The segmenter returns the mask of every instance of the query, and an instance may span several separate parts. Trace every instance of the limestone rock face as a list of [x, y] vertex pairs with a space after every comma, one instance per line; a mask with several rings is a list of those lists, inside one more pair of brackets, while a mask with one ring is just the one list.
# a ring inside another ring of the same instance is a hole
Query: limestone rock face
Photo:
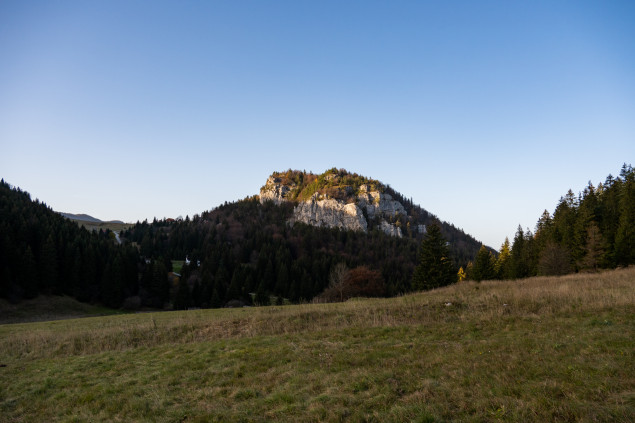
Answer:
[[[380, 219], [378, 228], [390, 236], [402, 237], [402, 229], [387, 221], [402, 216], [407, 217], [407, 212], [401, 203], [393, 199], [391, 195], [372, 190], [368, 185], [360, 185], [356, 198], [352, 187], [346, 185], [342, 188], [349, 202], [332, 198], [315, 192], [308, 200], [298, 203], [295, 208], [290, 223], [299, 222], [320, 227], [339, 228], [367, 232], [369, 225], [369, 220]], [[298, 187], [295, 183], [284, 184], [280, 178], [270, 176], [260, 191], [260, 202], [271, 201], [277, 204], [292, 200], [288, 195]], [[326, 180], [334, 179], [334, 175], [327, 175]]]
[[367, 231], [367, 223], [359, 206], [353, 203], [348, 204], [334, 199], [320, 199], [320, 195], [316, 193], [308, 200], [304, 202], [300, 202], [294, 209], [293, 222], [302, 222], [313, 226], [334, 228], [337, 227], [347, 229], [362, 231]]
[[402, 233], [401, 228], [400, 228], [393, 224], [391, 224], [384, 220], [383, 219], [380, 223], [380, 228], [382, 231], [388, 235], [400, 238], [402, 237]]
[[260, 193], [260, 202], [263, 203], [266, 201], [272, 201], [278, 205], [287, 200], [287, 196], [292, 190], [296, 188], [296, 184], [288, 185], [282, 184], [281, 179], [272, 176], [267, 179], [266, 185], [261, 188]]
[[375, 191], [371, 192], [362, 192], [358, 196], [358, 204], [366, 209], [369, 218], [373, 219], [377, 216], [395, 217], [398, 215], [407, 216], [407, 212], [400, 202], [393, 200], [392, 196]]

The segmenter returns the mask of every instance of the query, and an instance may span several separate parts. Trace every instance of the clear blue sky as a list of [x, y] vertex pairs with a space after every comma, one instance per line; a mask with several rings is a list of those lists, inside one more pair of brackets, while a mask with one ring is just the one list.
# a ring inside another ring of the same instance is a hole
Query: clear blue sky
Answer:
[[319, 173], [334, 166], [380, 179], [433, 213], [496, 248], [521, 225], [533, 229], [544, 208], [551, 212], [569, 188], [580, 192], [590, 179], [595, 185], [626, 162], [635, 164], [635, 1], [236, 1], [0, 1], [0, 176], [58, 210], [126, 221], [190, 215], [255, 194], [273, 170], [300, 169]]

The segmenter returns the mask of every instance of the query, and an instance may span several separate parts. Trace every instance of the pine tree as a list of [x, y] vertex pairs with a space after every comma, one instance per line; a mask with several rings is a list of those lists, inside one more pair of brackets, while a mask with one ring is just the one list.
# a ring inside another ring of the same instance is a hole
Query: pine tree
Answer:
[[412, 285], [414, 290], [428, 290], [447, 285], [456, 282], [457, 277], [456, 270], [449, 256], [449, 250], [446, 242], [442, 235], [439, 225], [436, 223], [428, 226], [426, 234], [421, 244], [419, 265], [416, 268], [413, 275]]

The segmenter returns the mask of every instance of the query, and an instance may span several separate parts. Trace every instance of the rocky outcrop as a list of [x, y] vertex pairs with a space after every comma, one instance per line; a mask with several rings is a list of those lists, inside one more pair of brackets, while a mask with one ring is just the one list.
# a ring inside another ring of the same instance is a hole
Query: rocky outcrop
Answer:
[[402, 233], [401, 228], [393, 224], [391, 224], [384, 220], [382, 220], [379, 227], [382, 231], [388, 235], [397, 237], [401, 238], [402, 237]]
[[358, 205], [354, 203], [346, 204], [340, 201], [333, 199], [320, 199], [319, 193], [315, 193], [310, 199], [304, 202], [300, 202], [294, 209], [293, 222], [302, 222], [313, 226], [334, 228], [336, 227], [366, 232], [368, 226], [362, 211]]
[[261, 188], [260, 193], [260, 202], [263, 203], [266, 201], [272, 201], [277, 204], [280, 204], [284, 201], [288, 200], [287, 195], [296, 188], [296, 184], [287, 185], [282, 183], [281, 179], [272, 176], [267, 179], [267, 183]]
[[373, 219], [377, 216], [391, 217], [395, 217], [399, 215], [407, 216], [407, 212], [401, 203], [392, 199], [392, 196], [378, 192], [379, 191], [365, 192], [361, 188], [358, 197], [358, 203], [360, 206], [365, 208], [369, 219]]
[[[379, 219], [378, 229], [391, 236], [402, 237], [401, 228], [387, 221], [402, 216], [407, 217], [407, 212], [401, 203], [395, 200], [389, 195], [376, 190], [371, 190], [368, 185], [361, 185], [356, 198], [353, 189], [349, 186], [341, 187], [349, 201], [338, 200], [316, 192], [308, 200], [297, 203], [289, 223], [299, 222], [320, 227], [338, 228], [367, 232], [369, 225], [367, 219], [372, 220]], [[281, 179], [271, 176], [260, 190], [260, 202], [271, 201], [277, 204], [291, 200], [288, 195], [297, 188], [296, 184], [284, 184]], [[327, 175], [327, 180], [333, 175]]]

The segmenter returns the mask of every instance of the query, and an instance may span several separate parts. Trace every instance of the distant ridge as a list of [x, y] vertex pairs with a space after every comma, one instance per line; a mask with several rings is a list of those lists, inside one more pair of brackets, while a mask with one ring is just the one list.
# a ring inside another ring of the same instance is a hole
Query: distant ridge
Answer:
[[99, 219], [98, 219], [86, 214], [75, 214], [60, 212], [60, 214], [69, 219], [73, 220], [77, 220], [96, 223], [103, 222]]
[[86, 214], [74, 214], [62, 212], [59, 212], [60, 214], [69, 219], [78, 221], [96, 223], [118, 223], [123, 224], [124, 222], [120, 220], [103, 221]]

